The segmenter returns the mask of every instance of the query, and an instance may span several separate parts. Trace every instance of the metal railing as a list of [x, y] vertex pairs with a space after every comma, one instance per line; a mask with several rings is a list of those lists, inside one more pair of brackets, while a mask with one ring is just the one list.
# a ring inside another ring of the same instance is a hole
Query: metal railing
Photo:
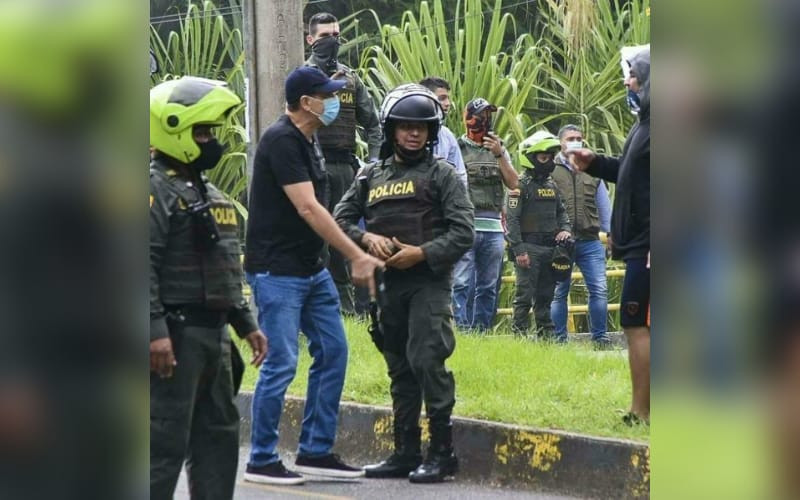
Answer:
[[[588, 313], [588, 305], [585, 304], [577, 305], [568, 304], [568, 313], [570, 316], [574, 314], [584, 314]], [[607, 278], [612, 277], [624, 277], [625, 273], [625, 269], [607, 269], [606, 274]], [[511, 315], [514, 308], [498, 308], [496, 314], [499, 315]], [[578, 271], [571, 273], [571, 281], [583, 280], [583, 274]], [[511, 275], [506, 275], [501, 278], [503, 283], [515, 283], [515, 276]], [[244, 282], [243, 291], [245, 298], [249, 299], [251, 292], [249, 285]], [[608, 303], [608, 311], [618, 311], [621, 305], [617, 303]], [[605, 240], [605, 235], [601, 235], [601, 240]]]
[[[572, 315], [573, 314], [588, 313], [588, 305], [584, 304], [580, 305], [574, 305], [570, 304], [568, 307], [568, 314]], [[625, 271], [624, 269], [611, 269], [606, 271], [606, 277], [624, 277]], [[511, 315], [513, 311], [513, 308], [498, 308], [496, 315]], [[576, 271], [571, 274], [571, 281], [584, 279], [582, 273]], [[620, 308], [620, 304], [616, 303], [608, 303], [608, 311], [618, 311]], [[515, 283], [515, 277], [513, 276], [502, 276], [502, 283]]]

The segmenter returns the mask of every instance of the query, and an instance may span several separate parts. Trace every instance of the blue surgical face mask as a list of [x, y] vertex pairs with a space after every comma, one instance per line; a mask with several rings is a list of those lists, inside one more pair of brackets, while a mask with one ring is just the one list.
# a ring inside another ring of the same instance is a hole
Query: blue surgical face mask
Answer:
[[[338, 96], [334, 96], [322, 100], [324, 107], [322, 114], [318, 114], [311, 111], [322, 123], [325, 127], [329, 125], [337, 118], [340, 108], [340, 102]], [[315, 98], [311, 99], [320, 100]]]
[[637, 92], [633, 91], [632, 89], [628, 89], [628, 92], [626, 97], [628, 105], [632, 112], [634, 114], [638, 115], [640, 108], [640, 98]]

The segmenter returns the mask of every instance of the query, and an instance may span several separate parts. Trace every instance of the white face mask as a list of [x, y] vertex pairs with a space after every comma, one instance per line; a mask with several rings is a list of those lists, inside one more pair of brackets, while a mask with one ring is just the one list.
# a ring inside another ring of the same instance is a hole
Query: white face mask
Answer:
[[569, 152], [578, 149], [582, 149], [583, 145], [582, 141], [568, 141], [570, 142], [566, 142], [566, 147], [565, 151]]

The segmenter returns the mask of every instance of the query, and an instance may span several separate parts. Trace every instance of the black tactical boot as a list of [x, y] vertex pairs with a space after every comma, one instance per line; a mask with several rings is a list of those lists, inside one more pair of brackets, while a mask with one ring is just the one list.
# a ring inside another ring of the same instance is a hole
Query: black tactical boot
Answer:
[[402, 478], [407, 477], [409, 473], [415, 470], [422, 463], [422, 457], [420, 447], [420, 427], [405, 427], [401, 428], [395, 427], [394, 431], [395, 451], [390, 457], [380, 463], [364, 466], [365, 474], [366, 478]]
[[452, 424], [448, 419], [444, 421], [430, 421], [431, 443], [425, 461], [415, 470], [408, 475], [410, 482], [415, 483], [433, 483], [442, 482], [447, 478], [454, 475], [458, 470], [458, 461], [452, 446]]

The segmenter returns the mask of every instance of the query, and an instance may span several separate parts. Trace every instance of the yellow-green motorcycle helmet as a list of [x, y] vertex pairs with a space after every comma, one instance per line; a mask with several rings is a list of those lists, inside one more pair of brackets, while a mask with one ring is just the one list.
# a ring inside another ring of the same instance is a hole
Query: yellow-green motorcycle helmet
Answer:
[[518, 161], [521, 166], [528, 169], [534, 169], [535, 167], [533, 163], [528, 156], [540, 152], [557, 153], [560, 149], [560, 143], [557, 137], [548, 131], [543, 130], [536, 132], [521, 142], [518, 148]]
[[163, 153], [184, 163], [190, 163], [201, 155], [200, 146], [194, 141], [192, 128], [197, 125], [221, 126], [232, 109], [241, 104], [240, 98], [228, 88], [226, 82], [188, 76], [158, 84], [150, 90], [150, 146]]

